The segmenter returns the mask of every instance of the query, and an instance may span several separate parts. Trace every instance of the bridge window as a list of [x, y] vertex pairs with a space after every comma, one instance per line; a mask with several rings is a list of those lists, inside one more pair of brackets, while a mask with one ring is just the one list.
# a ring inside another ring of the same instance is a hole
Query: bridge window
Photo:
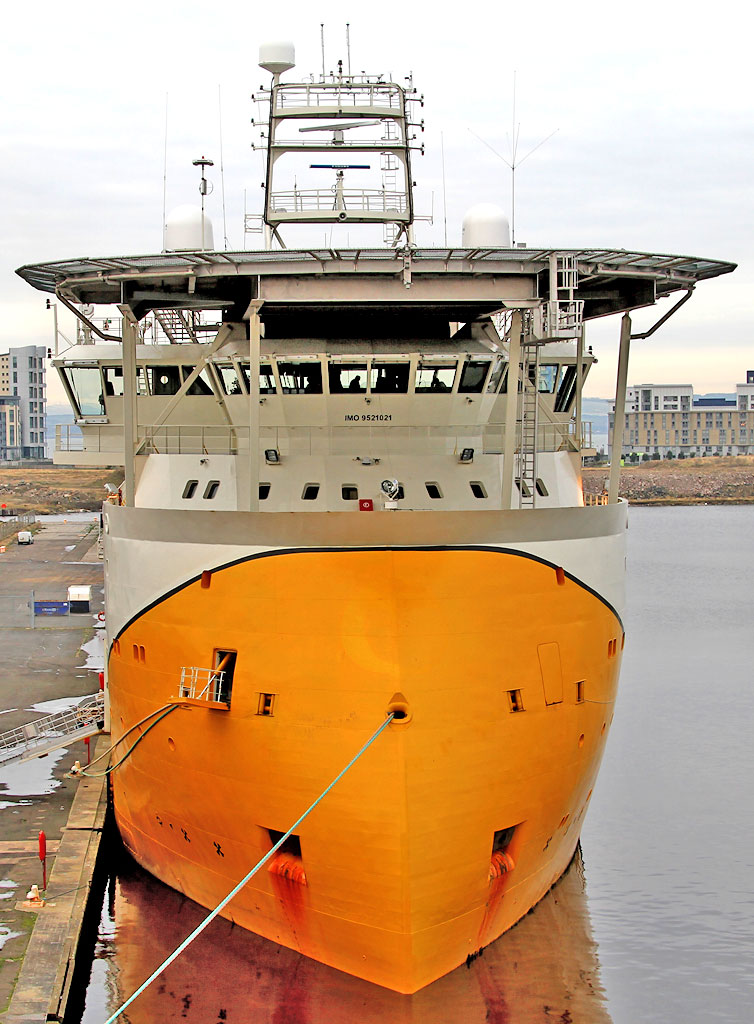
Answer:
[[554, 408], [556, 412], [565, 412], [570, 408], [575, 394], [577, 369], [575, 364], [565, 366], [561, 367], [560, 381], [557, 392]]
[[223, 390], [226, 395], [240, 395], [242, 391], [239, 374], [235, 366], [226, 364], [217, 364], [216, 369], [220, 378]]
[[259, 487], [259, 500], [265, 500], [269, 497], [271, 486], [270, 482], [260, 482]]
[[408, 389], [410, 372], [410, 364], [406, 362], [389, 363], [372, 361], [370, 375], [370, 388], [373, 393], [407, 393]]
[[464, 364], [458, 390], [459, 393], [481, 393], [483, 389], [484, 384], [490, 364], [490, 360], [467, 360]]
[[181, 385], [179, 366], [147, 366], [147, 373], [150, 393], [155, 396], [164, 396], [173, 395], [177, 393]]
[[367, 369], [366, 364], [361, 365], [351, 364], [335, 364], [331, 363], [328, 368], [330, 394], [351, 393], [366, 393]]
[[439, 484], [435, 482], [426, 482], [425, 485], [428, 495], [432, 499], [441, 499], [443, 496]]
[[124, 384], [123, 371], [122, 367], [105, 367], [103, 371], [105, 382], [105, 396], [116, 396], [121, 397], [124, 393]]
[[[276, 384], [274, 375], [271, 364], [260, 364], [259, 385], [260, 395], [276, 394]], [[242, 363], [241, 368], [247, 390], [250, 390], [250, 363]]]
[[487, 387], [487, 393], [493, 393], [497, 391], [501, 381], [504, 382], [500, 392], [505, 392], [506, 388], [508, 363], [499, 356], [495, 362], [491, 373], [489, 379]]
[[[213, 389], [207, 375], [207, 370], [203, 369], [188, 389], [186, 393], [193, 396], [200, 395], [209, 395], [213, 394]], [[191, 367], [183, 366], [182, 371], [184, 382], [188, 378], [195, 368]]]
[[416, 373], [415, 388], [416, 393], [429, 392], [448, 392], [452, 390], [456, 369], [456, 364], [425, 363], [423, 362], [418, 364]]
[[70, 388], [78, 414], [83, 417], [104, 415], [105, 411], [104, 389], [99, 367], [71, 367], [64, 370], [65, 377]]
[[209, 500], [214, 499], [218, 491], [221, 482], [217, 480], [212, 480], [208, 482], [203, 495], [203, 498]]
[[182, 494], [182, 498], [187, 500], [193, 498], [195, 494], [198, 484], [198, 480], [188, 480], [185, 486]]
[[319, 362], [284, 362], [277, 365], [283, 394], [322, 394], [322, 370]]
[[358, 489], [356, 485], [342, 485], [341, 491], [343, 500], [350, 501], [358, 501]]
[[305, 485], [302, 495], [302, 499], [310, 501], [317, 499], [320, 487], [319, 483], [309, 483]]
[[[538, 392], [543, 393], [554, 393], [559, 368], [558, 364], [544, 364], [539, 366], [539, 371], [537, 385]], [[534, 369], [532, 366], [532, 374]]]
[[470, 487], [474, 497], [479, 498], [485, 498], [488, 496], [485, 488], [483, 483], [478, 481], [470, 481]]

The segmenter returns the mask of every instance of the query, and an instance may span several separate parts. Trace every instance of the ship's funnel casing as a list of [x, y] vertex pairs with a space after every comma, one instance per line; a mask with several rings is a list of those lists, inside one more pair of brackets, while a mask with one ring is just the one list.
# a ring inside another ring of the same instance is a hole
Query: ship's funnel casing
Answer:
[[258, 65], [273, 75], [279, 75], [295, 66], [295, 51], [294, 44], [288, 41], [279, 41], [260, 44]]
[[166, 218], [165, 231], [165, 251], [183, 251], [214, 250], [213, 224], [210, 218], [198, 207], [190, 204], [180, 206], [171, 211]]
[[488, 247], [497, 248], [510, 248], [511, 244], [509, 221], [502, 209], [495, 204], [483, 203], [471, 207], [464, 216], [462, 227], [462, 246], [468, 248]]

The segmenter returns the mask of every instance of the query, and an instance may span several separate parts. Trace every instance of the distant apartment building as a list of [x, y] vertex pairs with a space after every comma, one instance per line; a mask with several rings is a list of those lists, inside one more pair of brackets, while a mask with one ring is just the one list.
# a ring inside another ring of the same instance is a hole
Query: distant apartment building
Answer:
[[[735, 397], [727, 398], [694, 397], [692, 385], [644, 385], [627, 388], [622, 451], [623, 456], [634, 454], [686, 456], [754, 454], [754, 369], [746, 373], [746, 384], [736, 384]], [[609, 418], [611, 436], [614, 419], [614, 405]]]
[[[45, 449], [46, 390], [45, 375], [45, 365], [46, 349], [41, 346], [26, 346], [12, 349], [0, 356], [0, 398], [4, 397], [17, 399], [17, 403], [2, 403], [5, 411], [5, 432], [0, 424], [0, 460], [6, 461], [21, 458], [43, 458]], [[5, 443], [10, 436], [10, 409], [12, 404], [16, 407], [13, 426], [14, 444]]]
[[0, 462], [20, 459], [22, 451], [21, 445], [20, 410], [20, 398], [11, 396], [0, 394]]

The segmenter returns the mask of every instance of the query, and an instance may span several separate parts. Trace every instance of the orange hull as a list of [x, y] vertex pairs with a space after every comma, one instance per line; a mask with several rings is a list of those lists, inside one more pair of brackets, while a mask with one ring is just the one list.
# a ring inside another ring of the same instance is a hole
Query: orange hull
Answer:
[[[214, 650], [237, 650], [230, 709], [183, 705], [158, 724], [113, 775], [115, 811], [124, 841], [139, 862], [160, 879], [207, 907], [214, 907], [315, 799], [379, 724], [391, 702], [406, 700], [408, 718], [392, 724], [300, 828], [300, 860], [292, 854], [293, 872], [260, 871], [228, 906], [224, 915], [246, 928], [336, 968], [405, 994], [416, 991], [446, 973], [508, 929], [545, 894], [570, 862], [602, 754], [617, 684], [623, 630], [614, 611], [589, 590], [549, 565], [519, 552], [461, 549], [295, 551], [251, 557], [187, 584], [139, 614], [121, 633], [110, 651], [109, 673], [113, 738], [178, 695], [181, 666], [211, 664]], [[494, 835], [514, 829], [504, 853], [493, 856]], [[273, 694], [272, 715], [260, 715], [260, 694]]]

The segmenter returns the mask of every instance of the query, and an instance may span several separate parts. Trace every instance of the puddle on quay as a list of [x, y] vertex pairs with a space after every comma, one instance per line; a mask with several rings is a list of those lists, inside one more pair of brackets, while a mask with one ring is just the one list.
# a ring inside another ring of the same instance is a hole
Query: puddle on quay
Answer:
[[[164, 1024], [193, 1020], [206, 1024], [387, 1024], [579, 1024], [610, 1024], [589, 917], [581, 856], [578, 852], [568, 872], [535, 910], [467, 967], [463, 966], [412, 996], [400, 995], [329, 968], [235, 926], [221, 918], [216, 919], [126, 1011], [129, 1024]], [[78, 1006], [72, 1006], [65, 1024], [102, 1024], [203, 919], [207, 911], [142, 871], [115, 839], [106, 855], [111, 860], [90, 964], [79, 964], [75, 983]]]

